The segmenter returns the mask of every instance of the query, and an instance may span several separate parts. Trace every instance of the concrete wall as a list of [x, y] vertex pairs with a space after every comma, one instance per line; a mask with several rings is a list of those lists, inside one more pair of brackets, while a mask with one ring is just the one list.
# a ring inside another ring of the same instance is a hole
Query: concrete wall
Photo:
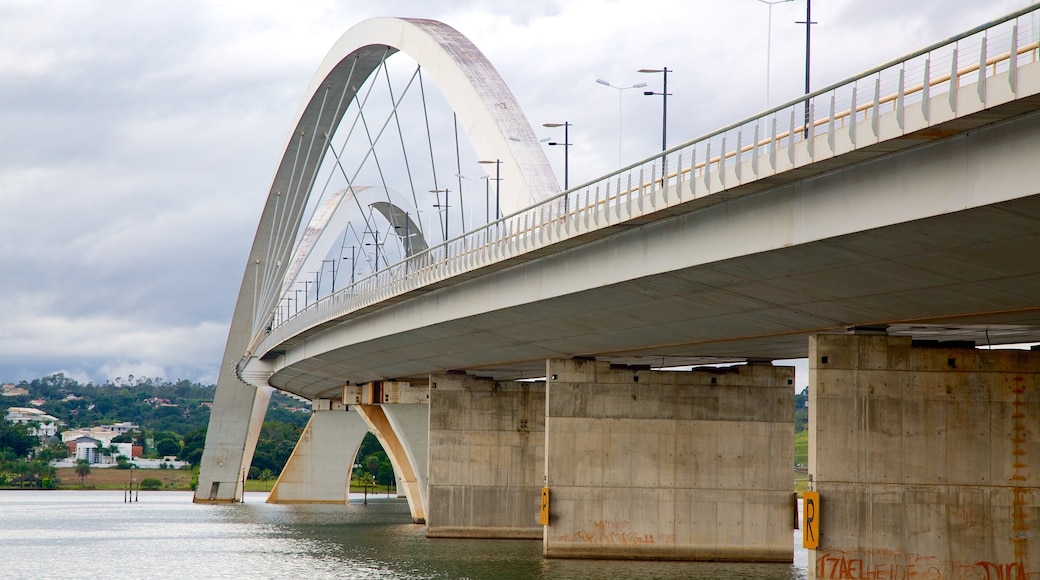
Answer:
[[314, 411], [297, 444], [268, 497], [268, 503], [347, 503], [349, 496], [349, 482], [354, 461], [361, 443], [369, 427], [357, 412], [353, 412], [337, 401], [334, 409]]
[[686, 559], [705, 560], [792, 561], [794, 369], [754, 364], [712, 371], [662, 372], [611, 369], [606, 362], [553, 360], [547, 362], [546, 474], [549, 490], [550, 520], [544, 535], [544, 555], [551, 557]]
[[811, 578], [967, 578], [1012, 580], [1040, 577], [1040, 393], [1040, 353], [1021, 351], [990, 351], [967, 348], [912, 348], [910, 338], [861, 335], [821, 335], [810, 340], [809, 468], [820, 496], [820, 549], [810, 551]]
[[545, 385], [541, 383], [519, 382], [496, 382], [463, 375], [438, 375], [430, 378], [430, 432], [427, 531], [428, 537], [517, 538], [541, 539], [544, 530], [537, 520], [544, 465]]

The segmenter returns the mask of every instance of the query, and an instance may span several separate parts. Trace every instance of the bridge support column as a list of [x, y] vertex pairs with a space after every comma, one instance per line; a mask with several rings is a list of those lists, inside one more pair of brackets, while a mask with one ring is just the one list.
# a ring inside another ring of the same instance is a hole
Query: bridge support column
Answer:
[[543, 552], [547, 557], [762, 561], [792, 562], [794, 369], [761, 364], [685, 372], [616, 369], [597, 361], [551, 360], [547, 362], [546, 477], [549, 494], [549, 522], [544, 533]]
[[313, 402], [313, 413], [298, 442], [268, 497], [268, 503], [347, 503], [349, 496], [349, 484], [355, 457], [365, 435], [368, 431], [368, 426], [358, 413], [352, 411], [339, 400], [318, 399]]
[[543, 530], [537, 519], [544, 464], [545, 384], [525, 382], [497, 382], [464, 375], [438, 375], [430, 377], [430, 469], [427, 537], [497, 538], [542, 538]]
[[229, 371], [222, 369], [209, 422], [205, 446], [201, 462], [198, 485], [195, 492], [193, 501], [197, 503], [242, 501], [245, 475], [251, 462], [273, 388], [267, 387], [260, 388], [241, 382]]
[[[389, 458], [408, 501], [414, 523], [425, 523], [428, 503], [426, 484], [428, 464], [429, 436], [429, 411], [426, 385], [412, 385], [406, 382], [382, 381], [362, 386], [354, 401], [361, 402], [354, 407], [376, 435]], [[345, 389], [344, 400], [347, 403], [348, 396]]]
[[1040, 352], [996, 351], [937, 346], [929, 348], [912, 345], [910, 338], [879, 335], [822, 335], [809, 339], [809, 466], [820, 501], [817, 512], [819, 549], [809, 551], [810, 578], [909, 578], [914, 577], [1020, 579], [1040, 577], [1040, 414]]

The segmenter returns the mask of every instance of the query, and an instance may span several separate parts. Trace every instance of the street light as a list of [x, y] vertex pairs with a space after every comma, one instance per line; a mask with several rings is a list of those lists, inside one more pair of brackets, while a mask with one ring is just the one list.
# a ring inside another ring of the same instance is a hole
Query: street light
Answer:
[[309, 284], [312, 283], [308, 280], [297, 280], [297, 284], [301, 283], [305, 285], [304, 293], [305, 299], [305, 310], [309, 305], [308, 299], [309, 301]]
[[495, 177], [496, 185], [496, 220], [501, 218], [500, 197], [500, 173], [501, 159], [496, 159], [494, 160], [479, 160], [478, 163], [483, 164], [490, 164], [494, 163], [496, 167]]
[[[337, 262], [334, 260], [328, 259], [330, 260], [321, 260], [322, 264], [329, 263], [332, 275], [332, 289], [331, 293], [333, 294], [335, 293], [336, 275], [336, 266]], [[317, 290], [316, 293], [317, 296]]]
[[[444, 241], [447, 242], [449, 230], [448, 222], [449, 214], [449, 207], [450, 207], [448, 198], [450, 191], [448, 188], [443, 189], [432, 189], [428, 191], [431, 193], [435, 193], [437, 196], [437, 203], [432, 206], [436, 208], [443, 208], [445, 217], [444, 222]], [[445, 199], [444, 204], [440, 204], [439, 195], [441, 193], [445, 193]]]
[[547, 142], [549, 146], [564, 146], [565, 167], [564, 176], [564, 190], [569, 189], [569, 147], [572, 145], [569, 141], [569, 127], [573, 125], [566, 121], [563, 123], [544, 123], [542, 127], [551, 128], [565, 127], [565, 138], [563, 143], [559, 143], [554, 141]]
[[[797, 21], [796, 24], [804, 24], [806, 29], [805, 68], [805, 93], [807, 97], [811, 93], [810, 86], [810, 53], [811, 25], [818, 23], [811, 20], [811, 0], [806, 0], [806, 16], [805, 21]], [[807, 98], [804, 105], [804, 117], [803, 138], [807, 138], [809, 131], [809, 100]]]
[[663, 73], [663, 89], [660, 93], [652, 91], [645, 91], [643, 95], [650, 96], [663, 96], [663, 112], [662, 135], [662, 151], [667, 150], [667, 96], [669, 96], [667, 88], [667, 76], [669, 72], [675, 72], [665, 67], [661, 69], [641, 69], [637, 72], [644, 73]]
[[647, 83], [638, 83], [624, 87], [616, 86], [605, 80], [598, 78], [595, 81], [599, 84], [618, 90], [619, 100], [619, 112], [618, 135], [618, 167], [621, 167], [622, 157], [622, 121], [623, 117], [622, 112], [622, 94], [624, 90], [647, 87]]
[[342, 256], [342, 260], [351, 260], [351, 286], [355, 283], [356, 256], [356, 246], [350, 246], [351, 252], [351, 258], [343, 257]]
[[[456, 173], [455, 176], [461, 179], [465, 179], [473, 181], [478, 181], [482, 180], [485, 181], [485, 207], [486, 211], [485, 224], [490, 222], [489, 216], [490, 214], [489, 191], [489, 183], [491, 178], [486, 175], [475, 180], [464, 175]], [[519, 141], [519, 139], [514, 137], [510, 137], [511, 140]]]
[[770, 99], [770, 84], [771, 62], [771, 17], [773, 5], [791, 2], [795, 0], [757, 0], [768, 6], [767, 44], [766, 83], [766, 109], [769, 109]]

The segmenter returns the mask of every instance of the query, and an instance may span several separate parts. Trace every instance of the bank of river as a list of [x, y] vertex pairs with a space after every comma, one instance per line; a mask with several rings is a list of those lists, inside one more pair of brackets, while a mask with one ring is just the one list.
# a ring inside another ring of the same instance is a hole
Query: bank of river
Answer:
[[562, 579], [739, 578], [792, 579], [805, 578], [805, 550], [797, 550], [795, 565], [549, 560], [541, 558], [541, 542], [497, 540], [427, 540], [422, 525], [411, 524], [405, 500], [370, 496], [367, 506], [360, 503], [360, 495], [352, 496], [352, 504], [341, 506], [293, 506], [265, 504], [266, 493], [247, 493], [245, 503], [229, 505], [193, 505], [190, 492], [141, 492], [138, 503], [125, 504], [120, 491], [56, 491], [0, 491], [0, 562], [2, 578], [296, 578], [419, 579]]

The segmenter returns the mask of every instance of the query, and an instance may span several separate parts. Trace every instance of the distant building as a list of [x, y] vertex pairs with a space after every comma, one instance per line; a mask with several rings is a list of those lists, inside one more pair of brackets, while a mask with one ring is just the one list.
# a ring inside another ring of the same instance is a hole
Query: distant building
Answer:
[[25, 423], [30, 424], [30, 432], [38, 437], [42, 440], [56, 435], [61, 424], [59, 419], [46, 413], [39, 409], [28, 407], [10, 407], [7, 411], [6, 419], [10, 422], [15, 423]]
[[92, 427], [63, 431], [61, 434], [62, 441], [66, 443], [83, 437], [87, 437], [99, 441], [104, 446], [109, 446], [113, 439], [121, 434], [106, 427]]
[[12, 396], [27, 395], [30, 393], [27, 389], [16, 387], [16, 385], [8, 383], [6, 384], [0, 385], [0, 396]]
[[104, 426], [103, 427], [115, 432], [119, 435], [123, 435], [131, 431], [139, 431], [139, 426], [135, 425], [130, 422], [121, 422], [113, 424]]
[[[119, 455], [131, 460], [134, 456], [134, 446], [129, 443], [119, 443], [103, 445], [99, 440], [84, 436], [75, 439], [67, 443], [70, 454], [75, 460], [84, 459], [88, 461], [93, 465], [117, 465]], [[110, 449], [114, 445], [116, 449]]]

